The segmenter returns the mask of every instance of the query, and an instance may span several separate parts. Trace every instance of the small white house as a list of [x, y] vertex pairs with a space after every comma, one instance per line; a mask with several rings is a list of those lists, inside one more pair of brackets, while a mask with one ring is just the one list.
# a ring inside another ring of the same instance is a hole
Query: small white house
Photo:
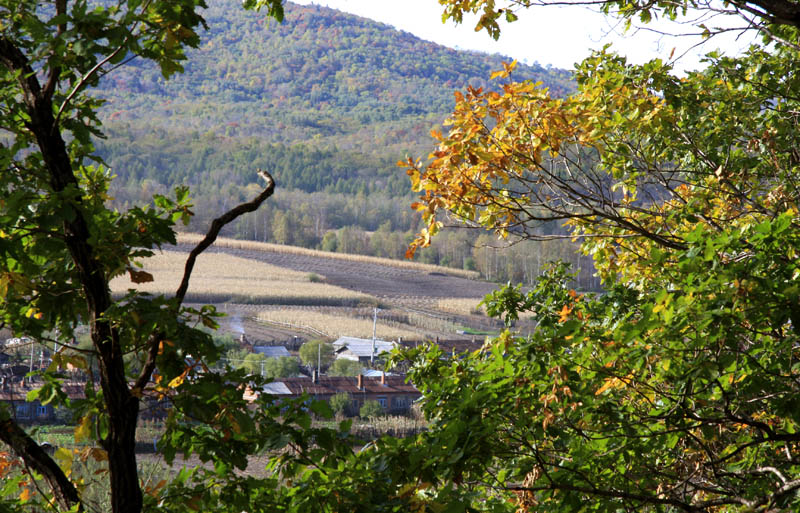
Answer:
[[372, 358], [379, 358], [382, 354], [390, 352], [399, 345], [395, 342], [375, 339], [374, 344], [374, 354], [373, 351], [373, 340], [342, 336], [333, 343], [335, 353], [337, 359], [341, 358], [365, 363], [369, 363]]

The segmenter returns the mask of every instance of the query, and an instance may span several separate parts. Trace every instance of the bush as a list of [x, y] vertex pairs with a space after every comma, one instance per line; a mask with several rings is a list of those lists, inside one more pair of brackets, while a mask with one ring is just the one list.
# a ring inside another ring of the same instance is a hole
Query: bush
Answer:
[[361, 418], [372, 418], [380, 416], [383, 414], [383, 409], [378, 401], [374, 400], [368, 400], [361, 406], [359, 414]]
[[345, 392], [341, 392], [336, 394], [331, 397], [329, 401], [329, 405], [336, 415], [343, 415], [346, 411], [349, 405], [351, 400], [349, 395]]
[[356, 376], [360, 374], [364, 368], [362, 364], [356, 361], [341, 358], [333, 361], [328, 370], [328, 375], [333, 376]]

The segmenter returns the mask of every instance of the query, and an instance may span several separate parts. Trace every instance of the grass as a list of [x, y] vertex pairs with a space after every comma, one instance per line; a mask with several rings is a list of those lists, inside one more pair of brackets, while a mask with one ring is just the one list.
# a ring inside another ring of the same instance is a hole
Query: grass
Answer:
[[[200, 256], [196, 262], [186, 301], [211, 303], [234, 302], [254, 304], [311, 305], [337, 306], [374, 305], [379, 301], [372, 296], [320, 282], [319, 278], [314, 279], [308, 274], [222, 253], [208, 253]], [[164, 251], [143, 261], [143, 270], [153, 275], [154, 282], [133, 284], [127, 275], [115, 278], [111, 283], [112, 293], [121, 294], [131, 288], [154, 294], [172, 294], [177, 288], [182, 277], [186, 253], [174, 251]]]
[[[476, 271], [471, 271], [427, 264], [405, 260], [397, 260], [363, 255], [336, 253], [285, 245], [252, 241], [246, 241], [224, 238], [218, 238], [215, 243], [216, 246], [239, 249], [303, 255], [341, 260], [357, 263], [370, 263], [430, 273], [440, 273], [468, 279], [480, 279], [480, 274]], [[198, 234], [184, 233], [178, 235], [178, 244], [197, 244], [204, 237]]]
[[447, 312], [464, 315], [474, 314], [481, 315], [485, 315], [485, 305], [478, 306], [480, 299], [466, 298], [449, 298], [447, 299], [440, 299], [437, 303], [437, 309]]
[[[349, 336], [365, 338], [372, 338], [373, 324], [371, 320], [341, 316], [332, 314], [306, 310], [278, 309], [264, 309], [257, 315], [257, 319], [262, 322], [303, 329], [331, 338], [337, 338], [341, 336]], [[376, 337], [385, 340], [391, 340], [400, 337], [411, 339], [419, 338], [422, 334], [410, 328], [383, 325], [379, 322], [376, 327]]]

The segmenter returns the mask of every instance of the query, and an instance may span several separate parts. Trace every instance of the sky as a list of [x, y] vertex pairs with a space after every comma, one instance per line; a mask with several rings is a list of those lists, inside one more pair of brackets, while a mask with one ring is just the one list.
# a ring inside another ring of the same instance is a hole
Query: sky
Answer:
[[[631, 62], [640, 63], [657, 56], [668, 62], [671, 53], [676, 57], [682, 56], [675, 65], [678, 70], [696, 69], [701, 66], [699, 55], [718, 48], [728, 51], [745, 45], [744, 38], [717, 36], [702, 46], [702, 52], [692, 52], [684, 56], [685, 51], [701, 39], [688, 37], [672, 38], [646, 30], [625, 33], [620, 22], [582, 6], [537, 8], [519, 12], [519, 20], [511, 24], [501, 24], [502, 34], [496, 43], [484, 30], [476, 34], [474, 17], [457, 26], [449, 21], [444, 25], [441, 20], [442, 8], [436, 0], [292, 0], [296, 3], [323, 5], [388, 24], [424, 39], [453, 48], [467, 49], [502, 54], [529, 64], [537, 63], [570, 70], [593, 49], [600, 49], [605, 43], [611, 43], [614, 50], [628, 57]], [[662, 22], [647, 26], [663, 32], [676, 33], [697, 32], [695, 28]]]

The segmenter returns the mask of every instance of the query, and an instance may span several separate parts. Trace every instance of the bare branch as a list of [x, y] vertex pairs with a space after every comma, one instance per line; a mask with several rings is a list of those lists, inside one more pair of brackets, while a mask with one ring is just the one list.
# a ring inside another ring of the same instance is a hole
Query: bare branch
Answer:
[[265, 177], [266, 185], [264, 190], [255, 198], [249, 202], [238, 205], [221, 216], [213, 220], [211, 226], [203, 240], [191, 251], [186, 263], [183, 278], [175, 296], [179, 304], [183, 302], [188, 288], [191, 275], [197, 257], [215, 241], [219, 233], [223, 227], [243, 214], [257, 210], [261, 204], [273, 194], [275, 186], [274, 180], [268, 172], [258, 169], [259, 176]]

